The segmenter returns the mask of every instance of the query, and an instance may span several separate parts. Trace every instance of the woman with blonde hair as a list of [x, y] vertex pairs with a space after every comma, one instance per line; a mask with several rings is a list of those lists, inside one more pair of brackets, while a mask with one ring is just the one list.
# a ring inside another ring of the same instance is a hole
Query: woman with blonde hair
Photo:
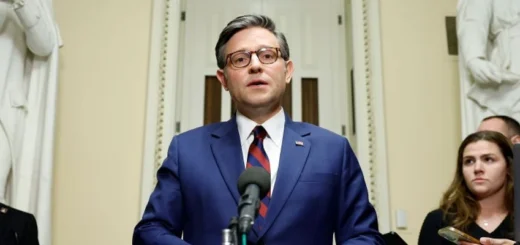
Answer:
[[514, 244], [513, 231], [514, 198], [513, 187], [513, 154], [511, 144], [507, 138], [500, 133], [492, 131], [480, 131], [466, 137], [461, 144], [458, 151], [456, 172], [453, 181], [441, 199], [440, 207], [427, 215], [424, 221], [420, 232], [418, 245], [429, 245], [452, 244], [438, 234], [438, 230], [447, 226], [451, 226], [476, 238], [501, 238], [508, 242], [502, 244]]

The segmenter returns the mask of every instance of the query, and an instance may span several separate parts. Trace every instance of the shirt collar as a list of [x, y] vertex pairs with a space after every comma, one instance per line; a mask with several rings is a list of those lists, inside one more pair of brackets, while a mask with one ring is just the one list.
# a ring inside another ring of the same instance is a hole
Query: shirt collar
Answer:
[[[285, 116], [283, 108], [279, 112], [262, 124], [267, 133], [268, 137], [279, 147], [281, 147], [282, 143], [284, 127], [285, 123]], [[247, 142], [247, 139], [252, 135], [252, 131], [258, 124], [237, 111], [236, 116], [241, 145]]]

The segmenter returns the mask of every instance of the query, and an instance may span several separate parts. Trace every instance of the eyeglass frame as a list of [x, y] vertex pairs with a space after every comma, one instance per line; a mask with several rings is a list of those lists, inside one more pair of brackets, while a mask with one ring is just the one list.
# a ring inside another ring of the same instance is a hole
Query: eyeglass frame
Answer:
[[[230, 53], [226, 56], [226, 65], [231, 64], [231, 66], [238, 69], [243, 68], [244, 68], [250, 65], [252, 60], [252, 55], [255, 54], [260, 62], [260, 63], [265, 64], [272, 64], [276, 62], [280, 57], [281, 55], [281, 51], [279, 47], [263, 47], [255, 51], [252, 51], [240, 50]], [[245, 65], [241, 67], [239, 67], [235, 66], [231, 60], [231, 56], [238, 53], [244, 53], [249, 55], [249, 62]], [[272, 50], [270, 49], [275, 49], [276, 56], [275, 60], [271, 63], [265, 63], [261, 61], [258, 55], [258, 52], [260, 52], [264, 50]]]

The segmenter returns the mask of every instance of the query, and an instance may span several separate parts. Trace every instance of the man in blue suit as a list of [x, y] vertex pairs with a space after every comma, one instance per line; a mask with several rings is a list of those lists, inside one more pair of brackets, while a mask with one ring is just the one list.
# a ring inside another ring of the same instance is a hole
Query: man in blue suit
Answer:
[[317, 245], [332, 244], [334, 232], [337, 244], [349, 245], [384, 244], [378, 229], [376, 213], [368, 198], [367, 188], [358, 162], [347, 140], [343, 137], [311, 124], [294, 122], [286, 116], [281, 105], [282, 96], [293, 72], [293, 64], [289, 57], [289, 47], [283, 34], [276, 31], [274, 23], [267, 17], [258, 15], [247, 15], [236, 18], [227, 25], [221, 33], [215, 49], [218, 66], [217, 76], [223, 87], [229, 91], [237, 109], [236, 115], [228, 122], [212, 124], [189, 131], [174, 137], [169, 148], [167, 158], [157, 173], [158, 183], [151, 196], [142, 219], [134, 229], [133, 245], [212, 245], [221, 243], [223, 229], [227, 227], [231, 217], [237, 216], [237, 205], [240, 198], [237, 188], [238, 177], [247, 167], [254, 166], [262, 167], [271, 174], [271, 191], [261, 202], [259, 214], [252, 229], [248, 234], [248, 244], [289, 245]]

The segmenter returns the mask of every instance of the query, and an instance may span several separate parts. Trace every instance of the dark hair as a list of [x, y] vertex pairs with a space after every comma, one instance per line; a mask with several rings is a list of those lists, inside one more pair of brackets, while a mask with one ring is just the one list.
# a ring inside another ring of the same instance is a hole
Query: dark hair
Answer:
[[220, 69], [224, 68], [226, 64], [226, 60], [225, 49], [227, 42], [231, 39], [233, 35], [242, 30], [253, 27], [260, 27], [268, 30], [276, 36], [280, 45], [280, 50], [281, 56], [284, 60], [288, 60], [290, 56], [289, 47], [286, 39], [283, 33], [276, 31], [276, 27], [273, 21], [269, 17], [262, 15], [244, 15], [236, 18], [228, 23], [226, 27], [221, 31], [219, 38], [215, 47], [215, 53], [217, 61], [217, 64]]
[[512, 146], [509, 140], [501, 133], [493, 131], [481, 131], [469, 135], [465, 138], [459, 147], [458, 151], [456, 171], [454, 178], [448, 189], [444, 194], [440, 204], [440, 208], [444, 214], [444, 219], [449, 221], [455, 227], [462, 230], [466, 230], [467, 226], [476, 220], [480, 211], [480, 207], [475, 196], [471, 192], [465, 182], [462, 171], [463, 161], [463, 155], [464, 151], [469, 144], [481, 141], [487, 141], [496, 144], [500, 150], [506, 162], [507, 170], [505, 198], [504, 203], [511, 217], [513, 217], [514, 211], [513, 167], [513, 155]]
[[494, 115], [485, 118], [481, 121], [486, 121], [494, 118], [502, 120], [506, 125], [508, 129], [508, 134], [510, 134], [506, 137], [512, 137], [516, 135], [520, 135], [520, 124], [518, 121], [511, 117], [503, 115]]

